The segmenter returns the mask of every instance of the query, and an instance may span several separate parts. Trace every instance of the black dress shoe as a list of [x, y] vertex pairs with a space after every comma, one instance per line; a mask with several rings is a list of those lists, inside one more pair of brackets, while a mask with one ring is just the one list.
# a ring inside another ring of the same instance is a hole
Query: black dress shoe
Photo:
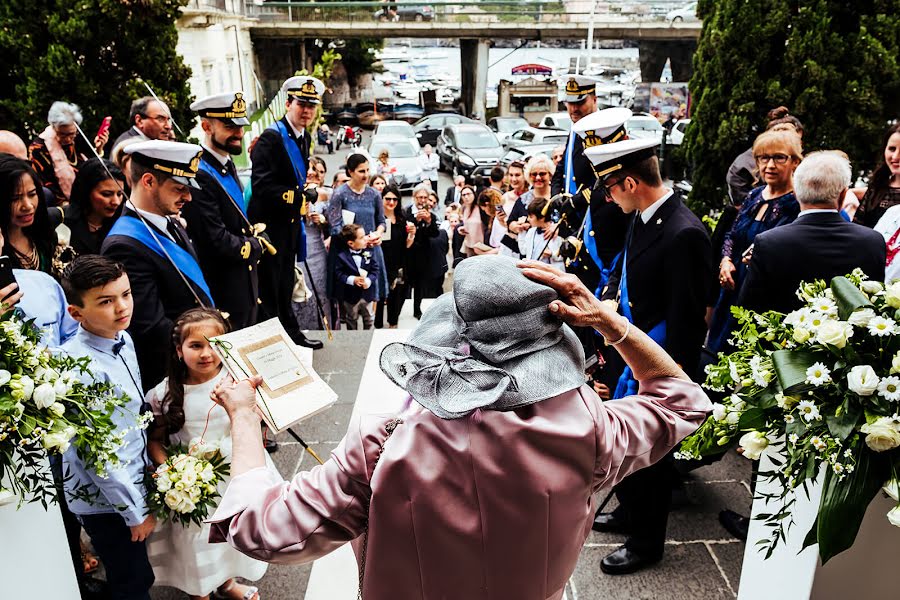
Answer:
[[750, 519], [739, 514], [731, 510], [724, 510], [719, 513], [718, 519], [721, 525], [733, 536], [740, 540], [746, 541], [748, 533]]
[[662, 555], [654, 556], [646, 556], [635, 552], [623, 545], [619, 548], [605, 557], [601, 562], [601, 570], [605, 573], [611, 575], [622, 575], [636, 572], [661, 560]]
[[108, 600], [111, 598], [108, 584], [104, 581], [91, 577], [84, 577], [79, 583], [82, 600]]
[[599, 532], [623, 534], [630, 534], [630, 529], [624, 519], [616, 515], [614, 511], [607, 513], [599, 513], [596, 515], [592, 525], [592, 530]]
[[314, 350], [322, 349], [323, 345], [323, 342], [319, 340], [308, 338], [301, 332], [299, 331], [294, 334], [289, 335], [295, 343], [300, 346], [310, 348]]

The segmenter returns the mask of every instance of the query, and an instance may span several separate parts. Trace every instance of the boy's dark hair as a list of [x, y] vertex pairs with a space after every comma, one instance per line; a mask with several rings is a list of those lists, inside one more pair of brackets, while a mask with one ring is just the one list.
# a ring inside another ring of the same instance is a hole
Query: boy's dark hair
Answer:
[[547, 215], [543, 214], [547, 204], [547, 200], [542, 198], [534, 198], [528, 205], [526, 209], [527, 214], [535, 216], [541, 219], [545, 219]]
[[83, 295], [90, 290], [107, 284], [118, 279], [125, 274], [125, 269], [121, 264], [101, 255], [88, 254], [79, 256], [64, 269], [60, 282], [69, 303], [83, 308]]
[[489, 178], [491, 182], [498, 183], [502, 182], [506, 174], [506, 169], [501, 166], [497, 165], [491, 169]]
[[360, 225], [355, 223], [342, 226], [340, 233], [341, 239], [346, 243], [352, 242], [356, 239], [358, 230], [363, 229]]

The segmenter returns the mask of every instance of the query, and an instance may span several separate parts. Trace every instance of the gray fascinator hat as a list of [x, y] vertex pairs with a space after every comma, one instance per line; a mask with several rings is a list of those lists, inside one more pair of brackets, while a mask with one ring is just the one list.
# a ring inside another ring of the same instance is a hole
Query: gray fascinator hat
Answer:
[[478, 409], [503, 411], [529, 405], [579, 387], [584, 383], [584, 358], [582, 346], [574, 332], [549, 310], [548, 305], [559, 296], [553, 289], [528, 279], [510, 258], [491, 255], [471, 257], [461, 262], [454, 272], [453, 291], [438, 298], [426, 312], [406, 342], [387, 345], [380, 356], [380, 368], [393, 382], [408, 392], [419, 403], [440, 418], [449, 419], [461, 418]]

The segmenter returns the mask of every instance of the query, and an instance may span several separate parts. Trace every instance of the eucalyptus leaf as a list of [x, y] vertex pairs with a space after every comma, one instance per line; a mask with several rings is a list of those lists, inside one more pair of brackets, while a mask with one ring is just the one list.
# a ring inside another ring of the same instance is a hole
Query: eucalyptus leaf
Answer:
[[863, 292], [845, 276], [840, 276], [832, 278], [830, 286], [836, 303], [838, 308], [838, 313], [841, 320], [847, 320], [852, 313], [859, 309], [873, 306]]

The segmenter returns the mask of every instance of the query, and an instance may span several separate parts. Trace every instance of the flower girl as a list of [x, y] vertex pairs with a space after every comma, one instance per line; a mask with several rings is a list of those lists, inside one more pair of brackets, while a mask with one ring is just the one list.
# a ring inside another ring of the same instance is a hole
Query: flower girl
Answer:
[[[227, 332], [227, 324], [217, 311], [196, 307], [183, 313], [175, 323], [167, 377], [147, 394], [146, 400], [152, 408], [155, 419], [150, 431], [148, 451], [155, 465], [163, 464], [167, 457], [167, 446], [178, 445], [188, 448], [201, 442], [219, 448], [226, 460], [231, 461], [231, 444], [229, 419], [224, 409], [211, 401], [210, 392], [227, 373], [207, 339]], [[178, 588], [196, 599], [206, 599], [215, 592], [215, 597], [239, 600], [259, 600], [258, 588], [239, 584], [234, 577], [256, 581], [264, 575], [268, 565], [243, 555], [227, 544], [212, 544], [208, 543], [209, 525], [186, 527], [176, 523], [164, 522], [159, 525], [148, 541], [148, 555], [158, 584]], [[230, 476], [218, 488], [223, 495]], [[267, 454], [270, 469], [275, 468]]]

